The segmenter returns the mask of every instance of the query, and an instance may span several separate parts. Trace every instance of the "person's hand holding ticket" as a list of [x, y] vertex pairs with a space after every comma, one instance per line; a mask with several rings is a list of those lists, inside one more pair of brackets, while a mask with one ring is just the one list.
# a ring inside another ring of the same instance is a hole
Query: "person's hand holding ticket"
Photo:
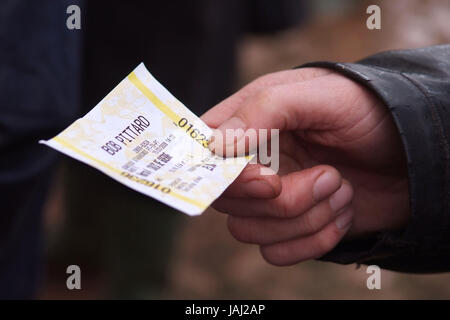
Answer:
[[[209, 147], [220, 155], [225, 151], [229, 155], [243, 155], [252, 144], [252, 135], [246, 132], [257, 130], [277, 129], [281, 131], [279, 138], [280, 161], [278, 175], [267, 176], [261, 175], [259, 165], [248, 165], [236, 180], [212, 206], [218, 210], [229, 214], [228, 225], [233, 236], [242, 242], [258, 244], [265, 259], [272, 264], [285, 265], [319, 257], [332, 250], [345, 235], [355, 236], [402, 227], [408, 221], [409, 211], [406, 165], [399, 135], [387, 109], [375, 96], [358, 84], [334, 72], [325, 69], [307, 68], [271, 74], [256, 80], [200, 117], [211, 127], [218, 129]], [[216, 134], [221, 138], [232, 129], [245, 130], [245, 134], [236, 134], [236, 139], [215, 139]]]
[[[332, 250], [345, 235], [354, 236], [403, 227], [409, 217], [408, 190], [404, 156], [399, 135], [388, 111], [378, 99], [358, 84], [329, 70], [313, 68], [285, 71], [265, 76], [253, 82], [203, 115], [200, 119], [169, 93], [141, 64], [116, 87], [91, 111], [51, 140], [41, 142], [92, 166], [131, 188], [147, 195], [190, 215], [199, 215], [214, 202], [213, 207], [222, 212], [229, 214], [228, 225], [233, 236], [241, 241], [260, 245], [261, 251], [266, 260], [277, 265], [285, 265], [319, 257]], [[263, 163], [260, 151], [270, 145], [270, 168], [256, 163], [256, 159]], [[258, 150], [258, 157], [251, 158], [254, 152]]]

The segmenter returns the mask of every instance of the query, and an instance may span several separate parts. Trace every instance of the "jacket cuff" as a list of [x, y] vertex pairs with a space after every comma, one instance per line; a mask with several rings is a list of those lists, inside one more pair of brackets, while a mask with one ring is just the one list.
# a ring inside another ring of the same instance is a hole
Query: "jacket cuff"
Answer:
[[[391, 112], [402, 141], [407, 160], [411, 214], [409, 222], [405, 229], [400, 232], [382, 232], [366, 238], [341, 242], [336, 248], [320, 259], [345, 264], [354, 263], [375, 264], [388, 269], [415, 272], [430, 272], [437, 271], [436, 266], [430, 271], [429, 260], [442, 255], [442, 250], [450, 251], [441, 244], [449, 242], [443, 240], [446, 236], [446, 211], [444, 198], [446, 191], [444, 178], [446, 174], [442, 149], [445, 144], [440, 126], [438, 113], [430, 94], [405, 73], [394, 71], [377, 66], [366, 65], [362, 63], [347, 63], [316, 62], [306, 64], [299, 67], [319, 67], [332, 69], [364, 86], [376, 94]], [[450, 257], [447, 262], [442, 262], [441, 266], [443, 270], [448, 270]]]

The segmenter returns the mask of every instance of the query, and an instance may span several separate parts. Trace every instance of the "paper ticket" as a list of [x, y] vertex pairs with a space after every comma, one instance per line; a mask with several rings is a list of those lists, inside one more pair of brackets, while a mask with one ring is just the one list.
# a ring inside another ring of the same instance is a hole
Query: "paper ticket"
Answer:
[[178, 100], [155, 79], [142, 63], [123, 80], [98, 104], [87, 114], [76, 121], [55, 137], [47, 141], [39, 141], [63, 153], [98, 169], [114, 179], [135, 190], [162, 202], [189, 215], [199, 215], [232, 183], [251, 159], [250, 157], [224, 158], [215, 156], [207, 147], [212, 130]]

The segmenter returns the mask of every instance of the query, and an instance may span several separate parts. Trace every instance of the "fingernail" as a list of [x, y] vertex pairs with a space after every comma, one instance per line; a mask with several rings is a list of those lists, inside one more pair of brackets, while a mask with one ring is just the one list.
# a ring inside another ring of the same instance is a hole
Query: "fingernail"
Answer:
[[339, 210], [343, 208], [350, 203], [351, 200], [353, 195], [353, 191], [350, 185], [346, 183], [343, 183], [339, 189], [330, 197], [329, 203], [331, 208], [334, 212], [338, 212]]
[[313, 196], [316, 201], [319, 201], [327, 197], [336, 190], [339, 186], [340, 180], [338, 175], [332, 172], [326, 171], [318, 177], [313, 187]]
[[217, 129], [214, 129], [208, 144], [208, 147], [210, 151], [214, 152], [216, 148], [216, 144], [217, 136], [220, 132], [219, 130], [219, 133]]
[[275, 175], [278, 173], [274, 171], [274, 170], [269, 167], [262, 166], [260, 169], [260, 175]]
[[336, 218], [335, 223], [338, 228], [342, 230], [348, 228], [351, 224], [353, 216], [352, 210], [349, 209], [349, 210], [344, 211], [343, 213]]
[[246, 125], [240, 118], [236, 117], [232, 117], [226, 121], [221, 125], [217, 128], [221, 135], [220, 138], [225, 139], [221, 143], [225, 142], [225, 144], [234, 144], [234, 142], [239, 140], [244, 134], [245, 133]]
[[[218, 128], [214, 130], [212, 135], [208, 146], [211, 151], [221, 154], [226, 150], [229, 148], [222, 149], [228, 145], [233, 146], [235, 141], [237, 142], [245, 133], [246, 125], [240, 118], [236, 117], [232, 117], [221, 124]], [[233, 148], [233, 154], [234, 152], [234, 146]]]
[[226, 129], [230, 129], [234, 130], [239, 129], [245, 130], [246, 129], [246, 125], [240, 118], [236, 117], [231, 117], [233, 118], [228, 119], [217, 128], [219, 130], [224, 134]]

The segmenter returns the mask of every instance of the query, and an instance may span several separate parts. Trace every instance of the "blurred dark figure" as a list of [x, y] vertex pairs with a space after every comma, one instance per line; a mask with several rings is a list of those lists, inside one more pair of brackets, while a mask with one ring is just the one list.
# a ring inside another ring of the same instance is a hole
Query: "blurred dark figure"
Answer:
[[0, 5], [0, 180], [1, 207], [0, 212], [0, 299], [32, 298], [37, 290], [41, 263], [42, 236], [41, 229], [41, 213], [57, 154], [49, 149], [38, 144], [39, 139], [52, 137], [72, 121], [77, 113], [79, 98], [79, 57], [80, 33], [66, 29], [67, 7], [72, 4], [80, 5], [80, 1], [50, 0], [33, 1], [1, 0]]
[[[301, 1], [235, 0], [161, 1], [155, 2], [133, 1], [90, 1], [83, 4], [81, 0], [36, 1], [4, 0], [0, 4], [0, 108], [0, 187], [2, 204], [0, 214], [0, 298], [34, 298], [39, 281], [42, 243], [41, 214], [52, 172], [56, 165], [57, 153], [37, 143], [38, 139], [50, 139], [79, 116], [92, 108], [141, 61], [145, 62], [151, 72], [176, 96], [199, 115], [230, 93], [234, 77], [236, 43], [243, 32], [273, 32], [281, 30], [297, 22], [303, 10]], [[167, 207], [128, 189], [86, 166], [66, 160], [67, 193], [66, 206], [67, 217], [65, 235], [56, 257], [64, 268], [57, 271], [64, 275], [66, 267], [71, 264], [80, 264], [83, 276], [97, 260], [99, 267], [108, 272], [111, 297], [133, 298], [138, 297], [158, 297], [165, 280], [171, 243], [180, 214], [175, 214]], [[80, 5], [82, 14], [82, 31], [66, 29], [67, 7], [73, 4]], [[80, 54], [80, 38], [83, 34], [84, 54]], [[81, 97], [83, 109], [81, 113], [77, 109]], [[85, 73], [80, 82], [80, 70]], [[80, 97], [80, 83], [84, 85]]]
[[[235, 77], [236, 43], [244, 32], [266, 33], [279, 31], [298, 22], [304, 11], [300, 1], [285, 0], [281, 1], [198, 0], [194, 1], [162, 1], [154, 2], [132, 1], [92, 1], [87, 4], [85, 25], [83, 95], [83, 112], [87, 112], [94, 106], [118, 83], [142, 61], [161, 83], [194, 112], [199, 115], [230, 94]], [[115, 298], [158, 298], [165, 285], [172, 245], [182, 215], [170, 208], [119, 184], [95, 170], [71, 160], [66, 166], [67, 195], [66, 210], [69, 214], [69, 230], [65, 232], [67, 241], [61, 246], [74, 248], [66, 252], [73, 261], [74, 249], [86, 261], [96, 261], [100, 251], [99, 269], [107, 271], [108, 293]]]

